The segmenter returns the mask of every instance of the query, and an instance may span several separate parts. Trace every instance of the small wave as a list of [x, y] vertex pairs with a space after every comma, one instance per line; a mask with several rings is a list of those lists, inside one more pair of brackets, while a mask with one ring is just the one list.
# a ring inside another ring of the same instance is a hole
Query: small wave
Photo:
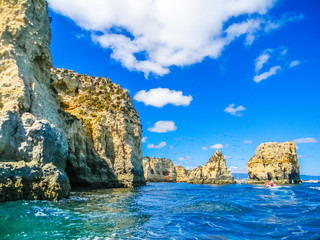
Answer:
[[38, 212], [37, 213], [36, 211], [35, 216], [40, 217], [44, 217], [48, 216], [48, 215], [40, 211]]
[[319, 190], [320, 192], [320, 187], [310, 187], [310, 189], [312, 189]]
[[147, 231], [147, 234], [148, 232], [151, 236], [160, 237], [162, 236], [159, 234], [157, 234], [152, 231]]

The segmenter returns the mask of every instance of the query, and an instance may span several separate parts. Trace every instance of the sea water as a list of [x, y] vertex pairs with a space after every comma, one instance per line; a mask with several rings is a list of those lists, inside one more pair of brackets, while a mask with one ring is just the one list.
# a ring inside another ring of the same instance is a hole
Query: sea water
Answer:
[[115, 189], [72, 192], [70, 199], [66, 199], [58, 202], [42, 201], [23, 201], [0, 203], [0, 239], [147, 239], [320, 239], [320, 184], [305, 184], [290, 186], [284, 186], [268, 189], [263, 186], [243, 185], [227, 185], [223, 186], [207, 185], [194, 185], [183, 183], [151, 183], [146, 186], [133, 189]]

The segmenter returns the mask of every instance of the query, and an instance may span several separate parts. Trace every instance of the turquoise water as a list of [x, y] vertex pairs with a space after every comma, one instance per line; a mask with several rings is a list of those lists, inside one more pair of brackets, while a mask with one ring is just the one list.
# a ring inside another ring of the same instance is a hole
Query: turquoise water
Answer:
[[303, 184], [296, 186], [285, 186], [268, 189], [261, 186], [241, 185], [216, 186], [204, 185], [191, 185], [184, 183], [151, 183], [146, 186], [134, 189], [114, 189], [85, 192], [73, 192], [70, 199], [58, 202], [38, 201], [24, 201], [0, 203], [0, 239], [141, 239], [320, 239], [320, 184]]

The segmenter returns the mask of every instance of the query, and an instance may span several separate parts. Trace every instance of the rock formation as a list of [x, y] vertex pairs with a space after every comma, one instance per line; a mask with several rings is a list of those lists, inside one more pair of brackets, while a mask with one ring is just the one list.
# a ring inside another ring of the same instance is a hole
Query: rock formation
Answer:
[[141, 138], [142, 132], [138, 114], [133, 105], [132, 99], [127, 90], [122, 89], [119, 85], [112, 83], [110, 79], [98, 77], [98, 78], [85, 75], [81, 75], [73, 71], [62, 69], [52, 69], [51, 75], [52, 79], [52, 85], [57, 94], [63, 111], [60, 111], [60, 117], [63, 121], [62, 129], [66, 134], [69, 145], [69, 153], [66, 161], [67, 165], [66, 171], [69, 177], [70, 181], [72, 187], [83, 186], [120, 187], [124, 186], [129, 187], [144, 184], [142, 161], [142, 145]]
[[145, 157], [144, 156], [143, 161], [144, 174], [146, 181], [155, 182], [175, 182], [177, 177], [177, 175], [175, 167], [173, 163], [170, 159], [164, 158], [153, 158]]
[[59, 199], [69, 196], [70, 186], [87, 186], [108, 187], [131, 186], [144, 184], [142, 161], [141, 138], [141, 129], [139, 117], [133, 106], [132, 100], [126, 91], [106, 78], [95, 78], [77, 74], [71, 71], [53, 69], [51, 73], [52, 63], [50, 49], [51, 33], [47, 5], [44, 0], [25, 0], [13, 1], [5, 0], [0, 2], [0, 185], [0, 201], [27, 199]]
[[188, 183], [197, 184], [234, 184], [235, 182], [231, 172], [227, 169], [226, 164], [226, 162], [222, 153], [218, 150], [217, 150], [205, 165], [202, 168], [201, 166], [194, 169], [190, 172], [188, 180]]
[[247, 165], [247, 168], [249, 179], [247, 183], [252, 184], [262, 184], [271, 179], [278, 184], [296, 184], [301, 182], [300, 175], [298, 160], [296, 152], [296, 147], [294, 142], [285, 142], [281, 143], [271, 142], [263, 143], [259, 145], [254, 156], [250, 159]]
[[177, 165], [179, 166], [175, 166], [175, 168], [177, 175], [176, 182], [186, 182], [188, 181], [189, 173], [190, 175], [190, 170], [185, 169], [183, 166]]

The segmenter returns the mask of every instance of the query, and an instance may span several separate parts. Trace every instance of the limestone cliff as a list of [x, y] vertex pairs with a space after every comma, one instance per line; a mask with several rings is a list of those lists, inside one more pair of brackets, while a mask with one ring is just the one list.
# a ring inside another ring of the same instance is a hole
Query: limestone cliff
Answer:
[[145, 157], [144, 156], [143, 161], [144, 174], [146, 181], [155, 182], [175, 182], [177, 177], [177, 175], [175, 167], [173, 163], [170, 159], [164, 158], [153, 158]]
[[197, 184], [234, 184], [235, 182], [231, 172], [227, 169], [226, 164], [226, 162], [222, 153], [218, 150], [217, 150], [205, 165], [202, 168], [201, 166], [194, 169], [190, 172], [188, 179], [188, 183]]
[[285, 142], [281, 143], [271, 142], [260, 144], [256, 150], [256, 154], [248, 161], [247, 167], [249, 179], [247, 183], [252, 184], [262, 184], [271, 179], [278, 184], [296, 184], [301, 182], [300, 177], [300, 173], [298, 161], [295, 144], [294, 142]]
[[[94, 78], [88, 78], [69, 71], [54, 69], [51, 74], [52, 63], [50, 49], [51, 33], [47, 5], [44, 0], [21, 0], [17, 1], [3, 0], [0, 4], [0, 201], [24, 199], [58, 199], [69, 196], [70, 187], [69, 178], [73, 186], [129, 186], [143, 184], [141, 140], [141, 128], [138, 116], [133, 107], [132, 100], [124, 90], [106, 79]], [[92, 97], [86, 100], [86, 96]]]
[[177, 165], [179, 166], [175, 166], [176, 171], [177, 175], [176, 182], [186, 182], [188, 181], [189, 173], [190, 175], [190, 170], [185, 169], [183, 166]]
[[122, 89], [119, 85], [112, 83], [110, 79], [99, 77], [98, 78], [85, 75], [81, 75], [73, 71], [62, 69], [51, 69], [52, 85], [57, 93], [61, 106], [64, 110], [59, 113], [65, 124], [62, 127], [67, 136], [69, 147], [69, 152], [67, 160], [67, 172], [72, 186], [86, 186], [119, 187], [124, 186], [129, 187], [144, 184], [142, 161], [142, 144], [141, 139], [142, 131], [138, 114], [133, 105], [132, 99], [127, 90]]

